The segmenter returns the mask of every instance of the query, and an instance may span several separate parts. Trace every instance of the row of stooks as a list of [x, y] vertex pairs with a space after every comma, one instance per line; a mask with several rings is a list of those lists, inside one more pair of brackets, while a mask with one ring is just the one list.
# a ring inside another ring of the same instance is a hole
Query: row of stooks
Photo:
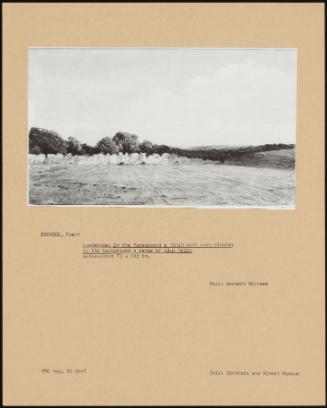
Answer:
[[161, 155], [157, 154], [147, 155], [144, 153], [137, 153], [127, 154], [120, 153], [118, 154], [98, 154], [90, 156], [75, 156], [71, 154], [64, 155], [62, 154], [50, 154], [46, 155], [42, 154], [29, 154], [29, 164], [106, 164], [127, 165], [150, 164], [165, 164], [172, 163], [179, 164], [186, 163], [190, 160], [185, 157], [180, 157], [174, 154], [165, 153]]

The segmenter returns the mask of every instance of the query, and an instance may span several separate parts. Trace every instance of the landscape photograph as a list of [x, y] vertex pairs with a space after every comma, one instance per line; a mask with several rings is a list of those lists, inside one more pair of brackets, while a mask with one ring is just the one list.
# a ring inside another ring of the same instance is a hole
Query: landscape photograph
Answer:
[[28, 204], [36, 205], [132, 206], [222, 208], [295, 208], [296, 94], [296, 49], [97, 48], [30, 48], [29, 53], [28, 187]]

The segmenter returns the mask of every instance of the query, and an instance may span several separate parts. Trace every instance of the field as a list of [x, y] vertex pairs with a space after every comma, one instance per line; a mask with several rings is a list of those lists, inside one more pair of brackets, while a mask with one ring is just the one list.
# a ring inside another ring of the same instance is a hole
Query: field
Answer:
[[[166, 163], [158, 165], [134, 165], [128, 166], [110, 165], [101, 163], [93, 164], [41, 164], [29, 166], [29, 204], [58, 205], [150, 205], [166, 206], [211, 206], [232, 207], [236, 206], [271, 207], [293, 207], [295, 203], [295, 174], [294, 167], [286, 165], [286, 161], [277, 154], [277, 165], [273, 152], [262, 153], [270, 158], [266, 167], [262, 165], [262, 160], [256, 166], [250, 163], [222, 164], [216, 162], [192, 159], [185, 163]], [[281, 159], [282, 165], [278, 164]]]

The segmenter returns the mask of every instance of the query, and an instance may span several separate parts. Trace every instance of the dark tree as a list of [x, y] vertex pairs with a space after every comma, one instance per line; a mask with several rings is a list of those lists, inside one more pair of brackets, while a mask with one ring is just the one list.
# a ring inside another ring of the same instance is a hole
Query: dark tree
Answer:
[[165, 153], [167, 153], [171, 152], [171, 148], [169, 146], [165, 145], [161, 144], [163, 145], [155, 145], [154, 148], [155, 152], [161, 155]]
[[125, 132], [117, 132], [113, 138], [114, 143], [118, 146], [120, 152], [125, 153], [130, 153], [139, 152], [139, 143], [138, 136], [136, 135]]
[[81, 146], [81, 155], [93, 155], [98, 153], [98, 151], [96, 147], [90, 146], [86, 143], [83, 143]]
[[72, 154], [73, 155], [78, 155], [82, 154], [82, 145], [80, 141], [73, 137], [69, 137], [67, 141], [67, 152]]
[[55, 132], [44, 129], [34, 127], [30, 129], [29, 136], [29, 149], [30, 153], [37, 151], [44, 154], [55, 154], [59, 153], [63, 154], [67, 154], [67, 142], [62, 138]]
[[153, 154], [154, 152], [154, 148], [153, 144], [149, 141], [148, 140], [144, 140], [139, 146], [139, 148], [140, 152], [145, 153], [148, 155]]
[[119, 152], [119, 148], [113, 139], [109, 137], [105, 137], [102, 139], [97, 143], [96, 148], [100, 153], [107, 154], [115, 154]]
[[30, 153], [33, 154], [39, 154], [41, 153], [41, 149], [36, 143], [34, 146], [30, 148]]

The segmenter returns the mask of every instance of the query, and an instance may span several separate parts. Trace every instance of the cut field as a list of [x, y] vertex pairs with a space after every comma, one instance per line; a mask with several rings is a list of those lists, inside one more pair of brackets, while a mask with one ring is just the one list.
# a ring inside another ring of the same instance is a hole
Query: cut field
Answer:
[[295, 200], [295, 174], [294, 169], [284, 168], [262, 168], [247, 166], [225, 164], [221, 165], [214, 162], [198, 160], [192, 160], [185, 164], [174, 164], [126, 166], [99, 164], [92, 165], [88, 164], [42, 164], [29, 166], [29, 204], [58, 205], [139, 205], [178, 206], [265, 207], [293, 207]]

